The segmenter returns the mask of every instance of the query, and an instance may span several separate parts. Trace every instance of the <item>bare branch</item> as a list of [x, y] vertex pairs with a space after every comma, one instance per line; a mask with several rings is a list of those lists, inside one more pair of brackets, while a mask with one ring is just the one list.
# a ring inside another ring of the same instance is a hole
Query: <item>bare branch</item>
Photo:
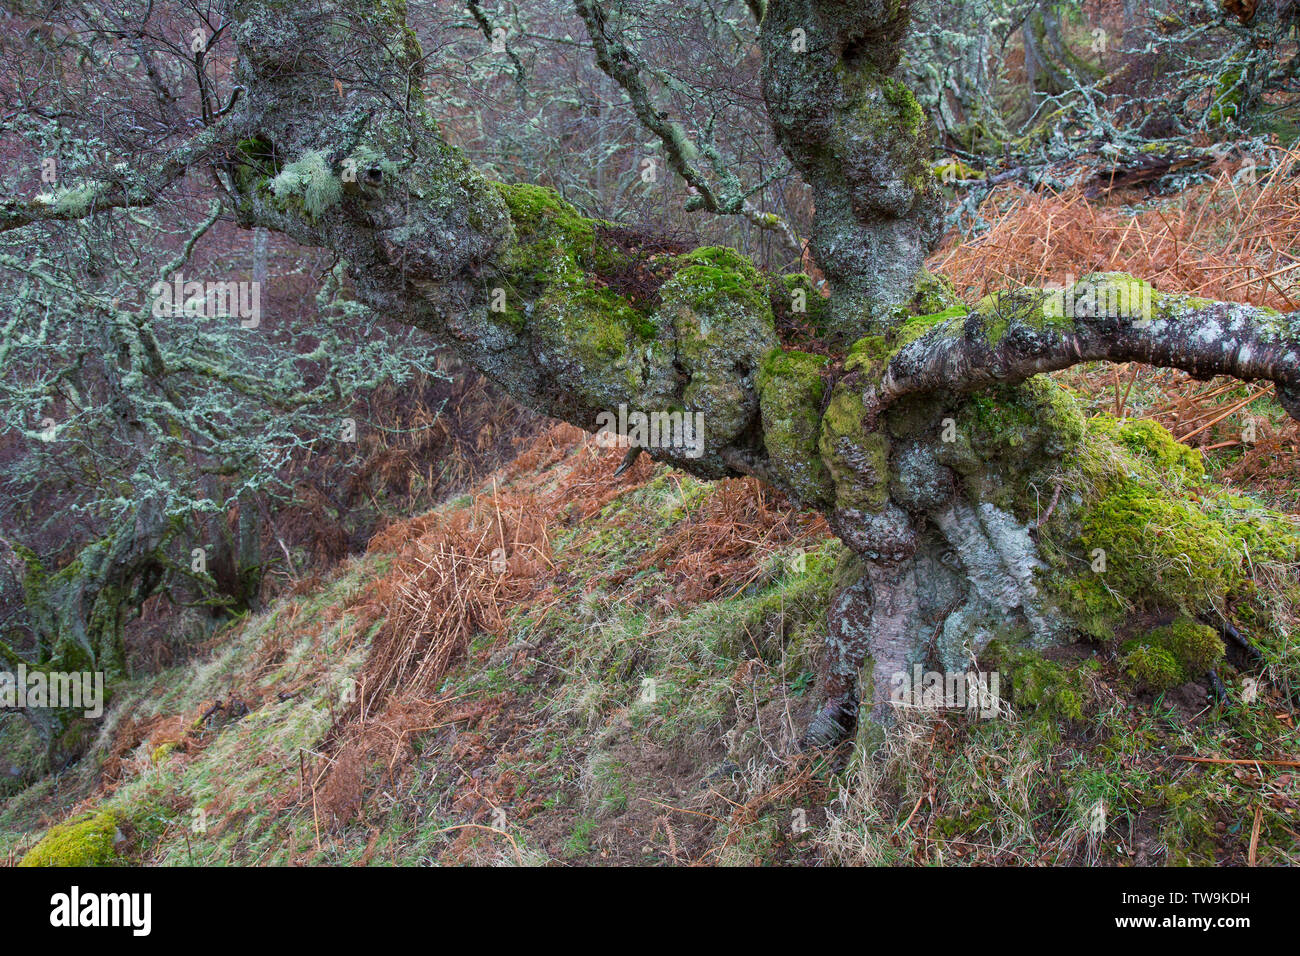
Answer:
[[[706, 152], [695, 144], [680, 123], [671, 120], [654, 103], [649, 89], [641, 77], [647, 68], [633, 49], [625, 44], [609, 38], [606, 31], [606, 15], [597, 0], [574, 0], [574, 6], [583, 21], [594, 48], [598, 66], [624, 90], [640, 123], [658, 138], [665, 148], [669, 166], [696, 191], [699, 205], [717, 215], [740, 215], [756, 227], [774, 232], [793, 255], [802, 257], [804, 245], [788, 222], [778, 215], [761, 212], [741, 191], [739, 183], [731, 173], [723, 177], [723, 188], [717, 189], [694, 163], [694, 158]], [[759, 13], [755, 12], [756, 19], [762, 21]]]
[[221, 126], [213, 126], [184, 145], [167, 152], [159, 163], [143, 170], [124, 165], [117, 167], [112, 178], [88, 183], [27, 199], [0, 197], [0, 233], [40, 222], [62, 222], [84, 219], [108, 209], [151, 207], [166, 189], [182, 178], [189, 169], [217, 155], [227, 142]]

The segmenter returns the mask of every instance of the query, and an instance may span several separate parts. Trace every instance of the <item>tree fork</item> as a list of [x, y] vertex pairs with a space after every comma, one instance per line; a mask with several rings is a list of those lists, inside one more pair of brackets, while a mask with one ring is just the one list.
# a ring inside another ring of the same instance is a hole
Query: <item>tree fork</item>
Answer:
[[[592, 431], [612, 408], [702, 412], [708, 428], [700, 455], [673, 448], [651, 449], [653, 456], [705, 478], [752, 473], [827, 515], [833, 529], [862, 563], [831, 606], [827, 711], [811, 735], [829, 742], [857, 716], [856, 675], [866, 655], [873, 658], [871, 716], [887, 720], [886, 680], [896, 670], [927, 656], [958, 667], [984, 644], [1000, 620], [1040, 646], [1060, 637], [1036, 580], [1043, 568], [1036, 525], [995, 492], [1002, 486], [1024, 489], [1078, 442], [1078, 412], [1060, 413], [1031, 376], [1088, 360], [1144, 361], [1190, 371], [1275, 381], [1286, 411], [1300, 418], [1300, 319], [1259, 309], [1153, 294], [1149, 311], [1120, 295], [1121, 308], [1054, 309], [1046, 291], [1005, 292], [968, 310], [940, 290], [922, 316], [907, 307], [937, 221], [922, 111], [892, 75], [908, 14], [902, 0], [771, 0], [763, 12], [764, 91], [779, 140], [813, 187], [818, 202], [814, 244], [833, 287], [828, 325], [840, 347], [834, 359], [780, 347], [771, 302], [792, 289], [729, 249], [700, 249], [670, 258], [657, 305], [629, 301], [600, 280], [620, 254], [604, 229], [543, 188], [489, 184], [444, 138], [420, 99], [421, 57], [400, 3], [347, 0], [288, 6], [268, 0], [239, 0], [230, 4], [244, 96], [215, 129], [225, 145], [219, 167], [244, 225], [274, 229], [345, 257], [362, 302], [432, 333], [523, 403]], [[1024, 419], [1031, 444], [986, 451], [941, 437], [992, 388]], [[1127, 276], [1084, 280], [1105, 291], [1141, 285]]]
[[[923, 117], [909, 91], [891, 77], [907, 21], [906, 3], [772, 0], [763, 17], [764, 90], [779, 140], [813, 187], [817, 202], [814, 247], [832, 283], [830, 334], [849, 347], [836, 362], [780, 348], [772, 316], [773, 283], [731, 250], [704, 249], [673, 258], [658, 308], [637, 307], [593, 281], [617, 250], [602, 239], [600, 227], [537, 186], [489, 186], [442, 138], [416, 97], [395, 113], [395, 92], [347, 86], [341, 98], [318, 65], [342, 60], [305, 13], [289, 17], [267, 4], [240, 4], [241, 81], [249, 90], [245, 132], [272, 144], [282, 162], [237, 182], [241, 217], [346, 256], [365, 302], [431, 331], [521, 401], [590, 430], [610, 408], [703, 411], [709, 429], [702, 456], [657, 448], [652, 455], [706, 478], [753, 473], [822, 512], [863, 565], [831, 604], [826, 707], [808, 732], [812, 742], [831, 743], [857, 718], [857, 672], [872, 658], [871, 716], [888, 721], [887, 685], [892, 674], [930, 655], [958, 667], [987, 640], [991, 619], [1011, 620], [1041, 646], [1059, 636], [1035, 581], [1042, 562], [1032, 528], [1006, 508], [973, 497], [937, 433], [974, 393], [1088, 360], [1148, 361], [1191, 371], [1275, 380], [1289, 412], [1300, 384], [1300, 329], [1294, 317], [1176, 297], [1155, 297], [1150, 315], [1131, 308], [1052, 311], [1049, 292], [1022, 291], [995, 296], [968, 311], [940, 294], [937, 313], [916, 318], [906, 307], [938, 220]], [[419, 82], [396, 15], [389, 43], [348, 51], [374, 60], [364, 74]], [[362, 174], [333, 195], [311, 196], [322, 164], [331, 175], [350, 161]], [[998, 458], [973, 465], [995, 484], [1019, 463]], [[1127, 291], [1137, 280], [1112, 276], [1086, 281]], [[357, 11], [358, 0], [337, 0], [336, 11]], [[1040, 435], [1050, 445], [1054, 428], [1043, 422]]]

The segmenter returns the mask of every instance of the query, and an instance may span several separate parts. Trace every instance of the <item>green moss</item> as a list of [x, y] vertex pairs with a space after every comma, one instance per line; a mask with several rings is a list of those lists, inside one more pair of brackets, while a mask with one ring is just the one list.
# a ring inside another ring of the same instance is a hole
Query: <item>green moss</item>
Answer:
[[879, 378], [883, 372], [885, 362], [889, 355], [886, 339], [883, 335], [871, 335], [856, 340], [850, 347], [844, 358], [844, 370], [846, 374], [861, 372], [873, 378]]
[[1026, 651], [1014, 651], [1000, 641], [995, 641], [986, 649], [985, 657], [1005, 672], [1010, 681], [1010, 697], [1017, 709], [1035, 711], [1047, 717], [1077, 722], [1083, 720], [1085, 709], [1092, 701], [1092, 694], [1083, 673], [1096, 667], [1094, 660], [1068, 667], [1060, 662], [1049, 660], [1034, 652]]
[[69, 867], [102, 866], [113, 864], [115, 856], [115, 842], [118, 832], [118, 819], [112, 811], [100, 811], [59, 825], [51, 829], [23, 858], [18, 865], [29, 867]]
[[1100, 316], [1138, 320], [1154, 318], [1157, 296], [1150, 284], [1123, 273], [1097, 273], [1082, 280], [1068, 290], [1022, 289], [990, 295], [977, 304], [975, 312], [983, 324], [985, 342], [991, 347], [997, 347], [1014, 328], [1019, 335], [1056, 334], [1073, 330], [1076, 318]]
[[513, 222], [523, 236], [531, 236], [549, 227], [557, 227], [568, 231], [581, 233], [590, 231], [591, 221], [583, 218], [571, 204], [566, 201], [553, 189], [525, 183], [510, 184], [497, 182], [493, 185], [507, 205]]
[[635, 320], [635, 313], [623, 300], [606, 290], [597, 289], [587, 282], [579, 282], [555, 284], [536, 304], [536, 324], [541, 333], [551, 332], [557, 340], [569, 345], [585, 365], [595, 370], [622, 357], [628, 348], [628, 332]]
[[928, 333], [935, 327], [967, 315], [969, 310], [963, 304], [956, 304], [938, 312], [919, 315], [913, 317], [899, 327], [891, 330], [889, 341], [892, 352], [897, 352]]
[[1180, 616], [1174, 622], [1151, 633], [1148, 642], [1169, 652], [1179, 664], [1186, 679], [1196, 678], [1215, 668], [1223, 661], [1225, 653], [1224, 644], [1215, 629], [1185, 616]]
[[1300, 562], [1300, 529], [1293, 520], [1205, 481], [1198, 454], [1177, 444], [1161, 427], [1148, 423], [1118, 423], [1107, 415], [1088, 421], [1088, 435], [1064, 480], [1084, 492], [1063, 525], [1077, 528], [1077, 539], [1064, 551], [1045, 538], [1045, 554], [1060, 568], [1068, 565], [1067, 551], [1092, 566], [1101, 556], [1105, 570], [1079, 569], [1057, 586], [1067, 612], [1088, 635], [1108, 640], [1121, 630], [1130, 611], [1179, 612], [1190, 617], [1235, 606], [1244, 614], [1255, 593], [1255, 578], [1269, 565], [1284, 580]]
[[1145, 644], [1141, 644], [1132, 648], [1123, 658], [1122, 665], [1125, 674], [1140, 688], [1160, 692], [1184, 683], [1183, 671], [1178, 662], [1171, 653], [1163, 648]]
[[[791, 273], [772, 278], [770, 286], [770, 296], [773, 312], [779, 316], [791, 315], [797, 320], [805, 321], [819, 337], [827, 333], [831, 312], [830, 299], [820, 293], [810, 276], [803, 273]], [[796, 292], [802, 293], [803, 314], [792, 312]]]
[[236, 160], [235, 179], [240, 191], [251, 192], [277, 175], [281, 171], [275, 160], [274, 149], [270, 143], [262, 137], [255, 137], [240, 141], [236, 147]]
[[1120, 485], [1091, 508], [1084, 518], [1082, 540], [1088, 550], [1099, 549], [1105, 552], [1107, 584], [1130, 596], [1155, 594], [1177, 606], [1194, 609], [1205, 605], [1207, 597], [1222, 595], [1229, 587], [1242, 557], [1222, 528], [1189, 503], [1172, 498], [1162, 489], [1137, 480]]
[[934, 830], [946, 838], [967, 837], [977, 834], [981, 828], [994, 825], [998, 818], [993, 808], [986, 805], [980, 805], [965, 813], [939, 817], [934, 821]]
[[1210, 126], [1220, 126], [1235, 118], [1238, 114], [1246, 87], [1241, 82], [1241, 67], [1224, 72], [1220, 79], [1215, 92], [1215, 98], [1207, 117]]
[[1164, 474], [1188, 479], [1194, 483], [1199, 483], [1206, 475], [1202, 456], [1199, 451], [1179, 442], [1159, 423], [1146, 420], [1137, 420], [1120, 423], [1110, 417], [1099, 419], [1094, 431], [1112, 438], [1129, 451], [1155, 466]]
[[737, 438], [758, 412], [752, 385], [764, 358], [776, 343], [775, 323], [766, 283], [750, 261], [729, 248], [705, 248], [667, 261], [676, 271], [659, 289], [661, 304], [657, 317], [661, 325], [670, 325], [675, 338], [675, 357], [688, 379], [681, 396], [686, 407], [704, 414], [711, 443], [720, 444]]
[[[905, 306], [896, 311], [896, 320], [886, 333], [867, 336], [859, 339], [851, 345], [845, 357], [844, 368], [846, 372], [863, 371], [874, 378], [882, 374], [889, 361], [901, 350], [944, 324], [967, 315], [969, 310], [959, 301], [938, 311], [913, 315]], [[958, 324], [951, 329], [950, 334], [959, 336], [962, 332], [962, 325]]]
[[1157, 295], [1153, 286], [1148, 282], [1126, 273], [1112, 272], [1091, 274], [1074, 287], [1074, 307], [1076, 314], [1139, 320], [1153, 319]]
[[950, 279], [923, 268], [917, 277], [910, 309], [913, 314], [920, 315], [937, 313], [964, 304]]
[[759, 396], [764, 442], [772, 468], [805, 504], [830, 502], [833, 492], [829, 477], [818, 453], [822, 402], [826, 387], [822, 375], [828, 364], [826, 357], [776, 348], [768, 353], [760, 369], [756, 384]]
[[722, 247], [702, 247], [673, 259], [674, 275], [670, 281], [676, 294], [701, 312], [711, 311], [719, 302], [741, 302], [747, 309], [770, 312], [771, 306], [767, 296], [766, 282], [750, 260], [733, 249]]
[[842, 381], [834, 389], [822, 421], [818, 448], [834, 485], [836, 507], [879, 512], [889, 502], [889, 468], [890, 441], [884, 430], [866, 428], [866, 411], [862, 396], [850, 381]]
[[1038, 332], [1063, 332], [1073, 328], [1073, 319], [1066, 315], [1059, 298], [1039, 290], [1022, 289], [1014, 291], [993, 294], [980, 301], [974, 311], [983, 324], [985, 340], [990, 347], [997, 347], [1013, 328]]
[[[618, 254], [597, 241], [595, 221], [584, 217], [552, 190], [529, 184], [498, 184], [494, 184], [507, 207], [517, 235], [502, 269], [511, 281], [504, 312], [489, 312], [489, 317], [521, 332], [530, 326], [544, 345], [549, 345], [562, 366], [558, 371], [567, 384], [598, 405], [611, 405], [638, 389], [637, 344], [654, 341], [659, 331], [654, 322], [620, 295], [599, 283], [600, 272], [613, 268]], [[534, 302], [531, 319], [519, 305], [524, 301]]]
[[516, 241], [512, 246], [503, 270], [528, 293], [557, 279], [595, 270], [597, 257], [595, 221], [582, 216], [553, 190], [535, 185], [493, 183], [505, 203], [515, 228]]
[[892, 108], [895, 116], [904, 131], [913, 136], [919, 133], [925, 121], [924, 112], [912, 91], [903, 82], [887, 77], [882, 86], [885, 98]]
[[1033, 484], [1062, 457], [1071, 455], [1084, 440], [1086, 425], [1074, 396], [1044, 376], [1037, 376], [1020, 385], [997, 387], [972, 395], [955, 414], [955, 440], [938, 446], [939, 461], [961, 474], [966, 493], [975, 501], [986, 501], [1022, 517], [1037, 516], [1041, 496]]
[[1194, 612], [1216, 607], [1243, 583], [1246, 553], [1231, 525], [1207, 515], [1196, 503], [1173, 496], [1167, 489], [1138, 479], [1120, 483], [1088, 510], [1083, 519], [1081, 541], [1088, 552], [1105, 551], [1105, 586], [1141, 608], [1175, 607]]

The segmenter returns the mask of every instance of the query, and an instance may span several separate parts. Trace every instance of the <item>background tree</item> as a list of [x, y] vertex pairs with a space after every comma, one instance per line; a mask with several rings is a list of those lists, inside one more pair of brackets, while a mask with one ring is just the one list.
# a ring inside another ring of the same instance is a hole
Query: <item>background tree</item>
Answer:
[[[237, 94], [203, 63], [210, 44], [195, 39], [193, 102], [181, 95], [184, 75], [167, 43], [102, 26], [113, 13], [82, 6], [88, 31], [80, 35], [49, 29], [22, 51], [10, 76], [11, 118], [26, 148], [11, 158], [11, 168], [35, 185], [37, 206], [55, 211], [54, 219], [0, 236], [0, 293], [8, 304], [0, 353], [0, 427], [6, 438], [0, 528], [5, 636], [0, 647], [6, 670], [103, 671], [110, 687], [129, 670], [123, 631], [127, 621], [155, 593], [201, 610], [210, 624], [258, 605], [264, 570], [278, 556], [262, 554], [266, 510], [293, 499], [285, 468], [293, 459], [356, 440], [354, 401], [376, 387], [435, 373], [435, 351], [428, 339], [385, 327], [371, 312], [342, 296], [342, 271], [328, 270], [313, 308], [278, 311], [268, 287], [249, 279], [243, 249], [219, 238], [223, 204], [190, 181], [165, 198], [137, 192], [128, 157], [164, 148], [168, 135], [196, 128], [180, 120], [193, 107], [197, 128], [212, 120], [216, 98], [228, 105]], [[121, 91], [129, 104], [107, 121], [70, 106], [94, 101], [85, 85], [124, 54], [151, 65]], [[55, 758], [76, 752], [83, 735], [76, 711], [33, 707], [23, 713], [36, 724]], [[115, 176], [126, 210], [97, 214], [94, 176]], [[60, 82], [25, 88], [21, 73], [36, 66], [26, 56], [46, 58], [42, 71]], [[156, 28], [146, 13], [109, 22], [146, 31]]]

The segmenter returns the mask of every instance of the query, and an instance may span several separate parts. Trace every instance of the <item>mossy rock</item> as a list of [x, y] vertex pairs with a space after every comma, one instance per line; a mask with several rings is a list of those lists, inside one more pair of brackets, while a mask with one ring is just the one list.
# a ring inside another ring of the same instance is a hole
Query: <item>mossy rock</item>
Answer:
[[1203, 675], [1220, 664], [1225, 656], [1224, 644], [1215, 629], [1185, 616], [1180, 616], [1174, 622], [1156, 629], [1145, 637], [1127, 642], [1124, 646], [1125, 653], [1122, 664], [1125, 674], [1140, 687], [1158, 692], [1186, 683]]
[[1214, 628], [1185, 617], [1181, 617], [1169, 625], [1158, 629], [1150, 635], [1151, 642], [1171, 652], [1189, 678], [1197, 677], [1218, 666], [1224, 659], [1225, 647], [1221, 638]]
[[116, 845], [122, 839], [116, 814], [111, 811], [98, 811], [54, 827], [25, 855], [18, 865], [26, 867], [88, 867], [112, 865], [116, 860]]
[[771, 303], [768, 297], [766, 280], [749, 259], [735, 250], [727, 247], [702, 247], [672, 259], [674, 273], [671, 281], [676, 298], [702, 313], [712, 312], [716, 306], [729, 306], [739, 302], [747, 312], [771, 315]]
[[1114, 438], [1123, 447], [1161, 470], [1164, 474], [1174, 474], [1198, 484], [1206, 476], [1201, 452], [1181, 443], [1166, 429], [1156, 422], [1145, 420], [1128, 421], [1121, 423], [1107, 417], [1098, 421], [1096, 431]]
[[1034, 652], [1015, 652], [1000, 642], [993, 642], [985, 655], [1007, 673], [1011, 687], [1010, 699], [1018, 709], [1037, 711], [1042, 716], [1077, 722], [1083, 720], [1086, 708], [1093, 703], [1092, 694], [1082, 672], [1097, 666], [1093, 660], [1073, 666], [1047, 659]]
[[1158, 693], [1185, 683], [1183, 670], [1174, 655], [1164, 648], [1147, 644], [1139, 644], [1128, 651], [1122, 662], [1124, 673], [1140, 689], [1147, 689]]
[[[1240, 621], [1256, 613], [1256, 581], [1262, 570], [1284, 581], [1300, 561], [1300, 527], [1291, 519], [1206, 480], [1199, 453], [1178, 443], [1165, 429], [1153, 422], [1120, 423], [1107, 415], [1088, 420], [1085, 438], [1060, 481], [1074, 492], [1065, 495], [1043, 542], [1045, 556], [1058, 571], [1053, 585], [1064, 613], [1084, 633], [1103, 641], [1128, 632], [1128, 618], [1135, 611], [1194, 618], [1211, 613], [1225, 614], [1231, 606]], [[1214, 642], [1201, 640], [1200, 662], [1218, 657]], [[1179, 624], [1179, 635], [1204, 635]]]

